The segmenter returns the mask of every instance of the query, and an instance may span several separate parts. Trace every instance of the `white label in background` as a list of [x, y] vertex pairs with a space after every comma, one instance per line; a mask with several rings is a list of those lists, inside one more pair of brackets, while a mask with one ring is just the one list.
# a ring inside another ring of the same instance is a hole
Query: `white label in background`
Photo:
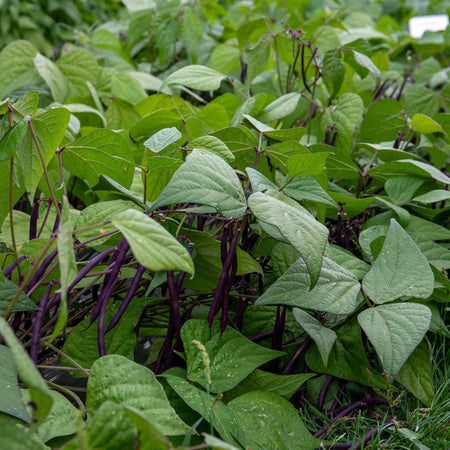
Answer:
[[409, 32], [411, 37], [416, 38], [421, 38], [425, 31], [440, 31], [445, 30], [449, 23], [449, 19], [448, 15], [431, 15], [427, 16], [420, 16], [414, 17], [409, 20]]

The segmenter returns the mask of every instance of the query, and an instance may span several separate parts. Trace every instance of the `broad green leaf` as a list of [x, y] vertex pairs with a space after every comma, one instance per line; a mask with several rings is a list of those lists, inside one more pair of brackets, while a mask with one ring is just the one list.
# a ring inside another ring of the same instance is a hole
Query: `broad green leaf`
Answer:
[[[246, 448], [258, 448], [262, 449], [266, 448], [295, 449], [300, 450], [314, 447], [315, 440], [306, 427], [294, 406], [285, 399], [271, 392], [258, 391], [254, 391], [245, 394], [233, 400], [227, 405], [234, 415], [243, 431], [243, 435], [240, 441]], [[261, 438], [263, 434], [267, 434], [270, 439], [277, 444], [274, 446], [266, 447], [265, 440]], [[249, 420], [249, 415], [253, 416], [254, 420]]]
[[167, 435], [177, 435], [186, 433], [189, 429], [176, 414], [170, 404], [162, 387], [151, 370], [128, 359], [119, 355], [108, 355], [96, 360], [92, 366], [87, 388], [87, 400], [86, 405], [88, 409], [96, 409], [108, 400], [127, 406], [131, 406], [139, 411], [163, 433]]
[[[221, 334], [219, 322], [214, 322], [211, 329], [206, 321], [190, 319], [182, 328], [181, 335], [184, 345], [187, 361], [187, 373], [189, 380], [196, 382], [203, 386], [208, 388], [210, 392], [216, 393], [230, 390], [238, 384], [259, 366], [273, 359], [280, 357], [283, 353], [262, 347], [252, 342], [235, 330], [229, 327]], [[211, 384], [206, 383], [205, 370], [202, 351], [193, 343], [194, 339], [204, 345], [210, 360], [210, 372]]]
[[144, 146], [149, 149], [154, 153], [158, 153], [169, 145], [174, 143], [181, 139], [182, 135], [177, 128], [173, 127], [171, 128], [166, 128], [159, 131], [144, 142]]
[[63, 147], [62, 158], [64, 166], [68, 168], [70, 172], [88, 181], [91, 186], [97, 184], [101, 175], [108, 176], [122, 185], [128, 188], [131, 184], [134, 171], [134, 158], [126, 140], [119, 134], [110, 130], [102, 129], [96, 129], [90, 133], [72, 142], [68, 143]]
[[293, 308], [293, 314], [295, 319], [312, 339], [316, 345], [322, 358], [324, 364], [327, 365], [329, 355], [337, 338], [336, 333], [331, 329], [324, 326], [317, 320], [308, 313], [298, 308]]
[[[114, 354], [121, 355], [131, 360], [134, 358], [134, 350], [137, 340], [134, 330], [145, 307], [148, 303], [148, 299], [141, 299], [137, 298], [132, 301], [115, 327], [105, 334], [105, 346], [106, 354]], [[67, 338], [63, 346], [63, 351], [70, 357], [77, 362], [84, 368], [89, 369], [95, 361], [99, 358], [97, 320], [91, 325], [91, 317], [87, 317], [75, 326]], [[108, 326], [111, 320], [119, 308], [119, 303], [106, 307], [105, 318], [105, 325]], [[83, 371], [72, 372], [73, 376], [82, 377], [86, 377]], [[63, 358], [63, 364], [70, 366], [73, 364]]]
[[426, 340], [423, 340], [409, 357], [396, 377], [396, 378], [408, 391], [412, 393], [428, 407], [432, 404], [434, 397], [434, 391], [431, 366], [431, 359], [430, 350]]
[[247, 57], [247, 75], [246, 80], [249, 85], [254, 79], [257, 75], [264, 71], [266, 67], [269, 60], [270, 54], [270, 47], [274, 38], [269, 34], [263, 34], [260, 38], [256, 44], [245, 50], [245, 53]]
[[274, 273], [277, 278], [283, 275], [289, 268], [293, 264], [297, 261], [299, 257], [296, 249], [291, 245], [283, 242], [279, 242], [271, 248], [270, 256], [271, 260], [270, 260]]
[[89, 444], [89, 448], [96, 449], [121, 450], [133, 450], [136, 440], [137, 430], [133, 422], [126, 413], [123, 406], [107, 399], [104, 403], [100, 404], [90, 421], [87, 428], [87, 436]]
[[140, 450], [165, 450], [169, 449], [171, 445], [167, 438], [137, 409], [129, 406], [124, 406], [124, 411], [133, 422], [138, 432], [138, 444]]
[[327, 87], [330, 92], [330, 97], [333, 98], [337, 95], [342, 84], [345, 76], [345, 66], [342, 60], [342, 52], [338, 49], [331, 49], [326, 51], [323, 61], [323, 65], [322, 69], [323, 77], [325, 83]]
[[358, 280], [361, 280], [364, 276], [370, 269], [369, 265], [354, 255], [350, 251], [346, 250], [341, 247], [336, 245], [331, 244], [326, 247], [325, 257], [326, 256], [334, 261], [338, 264], [343, 267], [356, 276]]
[[[3, 283], [0, 283], [0, 314], [4, 314], [8, 308], [11, 302], [14, 298], [19, 288], [15, 283], [7, 279], [5, 279]], [[14, 306], [12, 311], [38, 311], [39, 307], [25, 294], [21, 293], [17, 301]]]
[[337, 208], [337, 204], [321, 186], [315, 177], [310, 176], [304, 176], [297, 178], [293, 178], [283, 189], [284, 193], [290, 197], [299, 201], [308, 200], [326, 204], [326, 205]]
[[322, 153], [314, 153], [292, 156], [288, 162], [289, 174], [292, 178], [306, 176], [315, 176], [319, 175], [324, 172], [325, 162], [329, 154], [324, 152]]
[[441, 125], [429, 117], [423, 114], [413, 114], [411, 122], [411, 126], [413, 129], [415, 131], [422, 134], [427, 134], [439, 132], [440, 133], [445, 133]]
[[148, 172], [142, 176], [146, 177], [147, 196], [147, 200], [151, 202], [157, 199], [161, 193], [170, 181], [173, 175], [179, 167], [183, 164], [183, 160], [161, 156], [156, 157], [150, 157], [147, 162], [147, 166]]
[[136, 258], [142, 265], [150, 270], [158, 271], [163, 270], [182, 270], [194, 275], [194, 266], [188, 251], [163, 227], [160, 224], [143, 213], [130, 208], [128, 210], [114, 215], [112, 218], [112, 224], [119, 229], [127, 240]]
[[212, 435], [206, 433], [202, 433], [203, 438], [204, 436], [205, 444], [207, 444], [209, 448], [211, 448], [215, 450], [239, 450], [238, 448], [233, 445], [227, 443]]
[[271, 131], [275, 131], [275, 129], [261, 122], [250, 115], [248, 114], [243, 114], [243, 118], [247, 119], [252, 125], [255, 129], [261, 133], [269, 132]]
[[[359, 52], [353, 49], [351, 53], [353, 57], [354, 64], [351, 64], [352, 66], [363, 79], [370, 73], [375, 79], [377, 86], [381, 80], [382, 74], [378, 68], [368, 56], [363, 53]], [[347, 58], [346, 61], [350, 61]]]
[[255, 215], [261, 222], [262, 227], [270, 234], [274, 233], [278, 236], [281, 236], [284, 241], [293, 245], [300, 254], [305, 262], [310, 276], [309, 284], [312, 289], [318, 280], [322, 264], [322, 260], [328, 236], [328, 229], [321, 224], [311, 216], [309, 212], [296, 202], [281, 194], [276, 191], [267, 191], [267, 193], [258, 192], [251, 195], [248, 200], [248, 204], [250, 208]]
[[281, 119], [293, 113], [297, 107], [298, 102], [301, 97], [302, 96], [298, 93], [293, 92], [293, 93], [286, 94], [279, 97], [271, 103], [264, 108], [258, 116], [258, 120], [265, 122], [270, 122]]
[[431, 320], [431, 312], [429, 308], [423, 305], [414, 303], [397, 303], [395, 304], [383, 305], [367, 309], [362, 312], [358, 315], [358, 322], [377, 352], [383, 366], [391, 379], [397, 375], [404, 364], [422, 340], [429, 328]]
[[4, 345], [0, 345], [0, 412], [5, 413], [18, 418], [26, 422], [30, 422], [31, 420], [29, 415], [22, 400], [17, 378], [17, 371], [14, 362], [13, 356], [10, 349]]
[[240, 60], [240, 53], [238, 48], [234, 46], [227, 44], [218, 44], [211, 53], [211, 57], [210, 66], [214, 69], [224, 74], [228, 74], [240, 68], [241, 67]]
[[[194, 278], [191, 280], [186, 279], [183, 286], [188, 288], [197, 290], [214, 289], [217, 285], [222, 269], [222, 264], [220, 242], [207, 232], [191, 231], [187, 232], [181, 232], [185, 235], [194, 243], [194, 249], [193, 258], [196, 271]], [[261, 266], [246, 252], [238, 246], [236, 251], [237, 263], [237, 275], [243, 275], [249, 273], [263, 273]]]
[[199, 49], [202, 38], [204, 25], [203, 21], [199, 18], [189, 9], [185, 9], [183, 17], [181, 31], [181, 35], [189, 57], [191, 63], [197, 64], [198, 60], [199, 53]]
[[282, 304], [312, 310], [324, 311], [336, 314], [349, 314], [353, 312], [361, 301], [358, 297], [360, 285], [356, 277], [350, 272], [327, 257], [324, 257], [319, 279], [313, 289], [309, 291], [310, 279], [305, 262], [300, 258], [273, 284], [258, 298], [256, 305], [275, 305]]
[[224, 396], [226, 402], [241, 395], [255, 390], [268, 392], [272, 392], [288, 400], [309, 379], [317, 375], [313, 373], [301, 373], [293, 375], [279, 375], [257, 369], [231, 390], [226, 392]]
[[4, 449], [19, 450], [27, 450], [31, 449], [36, 450], [47, 450], [48, 448], [36, 435], [33, 431], [19, 423], [15, 423], [4, 418], [0, 417], [0, 426], [2, 431], [0, 435], [0, 448]]
[[193, 89], [204, 91], [210, 91], [219, 89], [221, 82], [227, 77], [219, 72], [206, 66], [198, 65], [191, 65], [182, 68], [171, 74], [163, 81], [163, 86], [180, 85]]
[[[60, 393], [51, 389], [50, 394], [53, 401], [51, 409], [47, 415], [37, 428], [37, 435], [44, 443], [56, 437], [72, 435], [78, 431], [77, 421], [81, 419], [82, 413], [65, 397]], [[28, 390], [22, 390], [22, 394], [25, 401], [31, 401], [30, 393]]]
[[398, 133], [402, 131], [407, 132], [406, 118], [402, 111], [403, 109], [401, 103], [391, 99], [383, 99], [371, 105], [361, 124], [360, 135], [360, 140], [367, 142], [378, 143], [388, 141], [394, 141], [397, 137]]
[[404, 208], [393, 203], [387, 199], [379, 196], [375, 197], [376, 201], [374, 206], [380, 206], [388, 208], [394, 212], [399, 222], [403, 226], [408, 226], [409, 222], [410, 215], [408, 211]]
[[74, 245], [72, 235], [72, 227], [70, 217], [70, 205], [68, 199], [64, 195], [62, 213], [60, 225], [57, 237], [58, 257], [60, 273], [60, 291], [61, 295], [59, 316], [52, 335], [49, 339], [49, 342], [56, 338], [59, 333], [63, 330], [66, 324], [68, 315], [67, 300], [67, 290], [75, 278], [78, 273], [75, 257]]
[[247, 166], [246, 171], [250, 180], [253, 192], [264, 191], [270, 189], [277, 189], [277, 186], [270, 180], [262, 174], [256, 170], [248, 167]]
[[450, 229], [447, 228], [417, 216], [411, 215], [408, 227], [405, 229], [410, 233], [418, 233], [422, 234], [428, 238], [432, 240], [450, 240]]
[[163, 206], [176, 203], [198, 203], [213, 206], [223, 217], [242, 217], [246, 211], [245, 197], [239, 180], [233, 169], [221, 158], [215, 155], [192, 155], [175, 173], [169, 183], [152, 206], [153, 209]]
[[72, 114], [72, 117], [77, 114], [93, 114], [100, 118], [104, 127], [106, 128], [107, 126], [107, 122], [105, 116], [98, 110], [88, 105], [87, 105], [80, 103], [72, 103], [70, 104], [66, 104], [65, 103], [64, 108], [68, 109]]
[[[55, 154], [55, 151], [60, 144], [64, 136], [70, 118], [70, 114], [68, 110], [64, 108], [55, 108], [43, 114], [32, 118], [31, 122], [44, 159], [44, 162], [47, 166]], [[29, 129], [17, 153], [16, 162], [22, 173], [24, 181], [24, 185], [29, 195], [29, 198], [33, 198], [35, 191], [44, 172], [37, 146], [32, 137]]]
[[133, 77], [126, 73], [119, 73], [114, 70], [111, 74], [111, 95], [115, 98], [120, 99], [134, 105], [138, 103], [147, 97], [147, 95], [145, 91], [139, 82]]
[[370, 270], [365, 276], [362, 283], [365, 292], [375, 303], [380, 304], [392, 301], [403, 296], [413, 296], [421, 298], [428, 298], [434, 290], [434, 276], [427, 260], [408, 233], [392, 218], [382, 249]]
[[61, 51], [61, 57], [56, 61], [56, 65], [69, 82], [68, 89], [68, 97], [86, 97], [90, 96], [90, 91], [87, 83], [97, 86], [100, 80], [101, 71], [97, 60], [94, 55], [85, 48], [75, 47], [68, 48], [64, 46]]
[[426, 115], [432, 117], [439, 112], [439, 101], [437, 95], [437, 93], [423, 85], [413, 84], [406, 89], [404, 96], [404, 101], [406, 112], [410, 117], [417, 113]]
[[156, 4], [154, 0], [122, 0], [122, 1], [128, 10], [130, 14], [133, 13], [140, 11], [152, 9], [156, 7]]
[[361, 329], [356, 320], [346, 320], [343, 324], [334, 329], [338, 337], [330, 353], [327, 366], [324, 364], [315, 344], [309, 347], [306, 353], [306, 362], [308, 366], [312, 371], [336, 376], [336, 377], [366, 385], [367, 386], [375, 386], [382, 389], [386, 387], [385, 381], [370, 364], [367, 358], [366, 353], [361, 336]]
[[[125, 211], [131, 208], [138, 209], [138, 207], [134, 202], [126, 200], [111, 200], [92, 204], [82, 210], [78, 217], [76, 228], [79, 229], [90, 227], [87, 230], [76, 233], [76, 238], [82, 242], [98, 236], [112, 231], [116, 228], [111, 224], [103, 224], [102, 221], [110, 221], [114, 214]], [[94, 241], [90, 244], [95, 246], [102, 244], [112, 237], [108, 236]]]
[[68, 92], [68, 86], [65, 77], [58, 67], [52, 61], [41, 54], [37, 53], [33, 61], [36, 69], [50, 89], [53, 99], [59, 103], [63, 103], [67, 96]]
[[26, 133], [28, 124], [28, 118], [26, 117], [11, 128], [8, 131], [0, 140], [0, 161], [4, 161], [9, 159], [13, 157], [24, 137]]
[[197, 150], [198, 149], [206, 151], [207, 154], [215, 154], [219, 156], [226, 161], [230, 165], [235, 161], [235, 157], [226, 144], [219, 139], [214, 136], [207, 135], [199, 137], [193, 140], [189, 143], [189, 147]]
[[8, 346], [12, 354], [13, 361], [19, 377], [23, 383], [27, 386], [30, 391], [31, 398], [36, 406], [35, 416], [39, 422], [46, 416], [50, 409], [52, 404], [52, 398], [49, 389], [32, 361], [16, 337], [12, 329], [2, 316], [0, 316], [0, 334]]
[[450, 200], [450, 191], [445, 190], [441, 189], [437, 189], [439, 190], [434, 190], [418, 196], [413, 199], [413, 200], [418, 202], [427, 204], [437, 202], [445, 201]]
[[427, 258], [428, 262], [433, 265], [439, 270], [450, 268], [450, 250], [444, 246], [436, 243], [420, 234], [410, 233], [423, 255]]
[[2, 75], [2, 81], [0, 89], [0, 99], [4, 99], [10, 92], [26, 84], [30, 84], [38, 80], [38, 76], [34, 68], [33, 59], [37, 52], [36, 48], [29, 42], [24, 40], [17, 40], [4, 47], [0, 54], [0, 72]]
[[406, 175], [404, 176], [399, 176], [390, 178], [386, 181], [385, 185], [385, 189], [389, 197], [395, 204], [399, 205], [405, 203], [409, 201], [413, 198], [415, 191], [425, 182], [422, 178], [411, 176]]

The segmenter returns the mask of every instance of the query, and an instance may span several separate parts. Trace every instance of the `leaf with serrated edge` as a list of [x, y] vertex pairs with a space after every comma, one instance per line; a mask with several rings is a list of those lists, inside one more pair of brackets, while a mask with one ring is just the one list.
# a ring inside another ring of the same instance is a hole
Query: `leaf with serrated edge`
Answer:
[[[308, 211], [296, 202], [276, 191], [269, 190], [265, 193], [258, 192], [251, 195], [248, 200], [248, 205], [257, 218], [262, 222], [262, 226], [270, 235], [273, 230], [278, 236], [282, 236], [285, 242], [289, 243], [295, 247], [302, 257], [306, 264], [310, 277], [309, 281], [311, 289], [315, 286], [319, 277], [322, 264], [322, 260], [328, 237], [328, 229], [314, 218]], [[265, 225], [269, 225], [270, 229]]]
[[127, 240], [138, 262], [150, 270], [158, 271], [163, 270], [181, 270], [194, 275], [194, 266], [188, 251], [164, 228], [154, 220], [150, 218], [143, 213], [133, 209], [129, 209], [125, 211], [117, 214], [112, 217], [112, 224], [118, 228]]
[[370, 271], [365, 276], [362, 282], [365, 293], [376, 303], [380, 304], [392, 301], [403, 296], [413, 296], [421, 298], [427, 298], [432, 294], [434, 287], [434, 277], [427, 260], [408, 233], [392, 218], [390, 225], [382, 248]]
[[358, 322], [377, 352], [383, 366], [391, 379], [397, 375], [404, 364], [412, 353], [420, 343], [430, 326], [431, 320], [431, 312], [429, 308], [423, 305], [414, 303], [397, 303], [395, 304], [383, 305], [367, 309], [358, 315]]
[[169, 183], [152, 206], [153, 209], [163, 206], [176, 203], [198, 203], [212, 206], [225, 217], [242, 217], [245, 213], [246, 207], [244, 194], [239, 180], [233, 169], [221, 158], [215, 155], [192, 155], [175, 173]]
[[110, 400], [119, 404], [133, 407], [138, 410], [163, 433], [167, 435], [177, 435], [186, 433], [188, 428], [177, 415], [170, 404], [162, 387], [151, 370], [120, 355], [108, 355], [99, 359], [93, 364], [87, 386], [87, 401], [86, 405], [88, 409], [96, 409], [106, 401]]
[[328, 358], [331, 350], [337, 338], [336, 333], [331, 329], [324, 326], [309, 314], [301, 309], [294, 307], [293, 312], [294, 317], [316, 344], [325, 365], [327, 365]]

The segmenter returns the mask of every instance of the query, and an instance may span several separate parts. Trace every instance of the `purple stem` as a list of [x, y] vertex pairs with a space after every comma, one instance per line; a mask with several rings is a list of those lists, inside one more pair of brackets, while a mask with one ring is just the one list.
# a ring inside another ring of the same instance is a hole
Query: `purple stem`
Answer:
[[54, 249], [47, 257], [46, 256], [39, 267], [31, 279], [26, 289], [26, 293], [30, 291], [33, 286], [37, 283], [44, 274], [58, 253], [58, 249]]
[[53, 231], [53, 233], [56, 233], [58, 231], [60, 223], [62, 212], [62, 204], [58, 201], [57, 207], [59, 210], [61, 215], [59, 215], [57, 214], [54, 224]]
[[48, 203], [48, 207], [44, 217], [43, 221], [37, 234], [37, 238], [39, 238], [43, 230], [49, 215], [52, 205], [52, 199], [48, 199], [47, 201]]
[[302, 354], [308, 347], [312, 340], [308, 335], [303, 342], [301, 344], [287, 365], [285, 369], [282, 374], [284, 375], [292, 373], [294, 369], [296, 363], [298, 359]]
[[29, 234], [29, 240], [34, 240], [37, 236], [37, 222], [39, 215], [39, 210], [40, 202], [41, 201], [38, 200], [34, 201], [32, 212], [30, 217]]
[[320, 411], [323, 409], [324, 401], [330, 385], [334, 378], [332, 375], [328, 375], [323, 385], [319, 394], [318, 401], [318, 410]]
[[[3, 273], [4, 277], [10, 279], [11, 276], [14, 270], [17, 266], [17, 262], [15, 261], [12, 263], [3, 270]], [[24, 256], [19, 257], [19, 262], [21, 262], [26, 259], [30, 259], [31, 258], [27, 255], [22, 255]]]
[[129, 304], [133, 298], [139, 283], [146, 268], [139, 264], [135, 275], [125, 298], [122, 302], [118, 310], [107, 327], [106, 332], [107, 333], [116, 326], [122, 316], [125, 312]]
[[340, 419], [348, 415], [356, 409], [363, 409], [372, 406], [380, 406], [378, 405], [388, 406], [389, 404], [386, 399], [378, 398], [370, 398], [355, 402], [350, 405], [341, 411], [331, 422], [327, 424], [320, 430], [314, 434], [315, 439], [320, 437], [325, 439], [327, 435], [326, 431], [331, 427], [331, 425], [335, 423]]
[[31, 342], [30, 356], [34, 363], [37, 364], [40, 338], [40, 333], [42, 328], [43, 322], [45, 315], [52, 288], [56, 282], [52, 281], [49, 284], [39, 304], [40, 311], [37, 313], [33, 329], [32, 341]]

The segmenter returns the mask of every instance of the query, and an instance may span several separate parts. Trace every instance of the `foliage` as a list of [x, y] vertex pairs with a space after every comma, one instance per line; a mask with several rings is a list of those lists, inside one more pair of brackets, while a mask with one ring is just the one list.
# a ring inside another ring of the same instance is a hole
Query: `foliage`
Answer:
[[[360, 9], [328, 1], [326, 9], [309, 2], [242, 2], [124, 0], [124, 8], [115, 3], [100, 2], [102, 24], [93, 28], [92, 1], [78, 1], [60, 13], [70, 15], [70, 37], [53, 24], [66, 20], [55, 13], [55, 2], [10, 2], [5, 20], [19, 24], [11, 42], [0, 51], [0, 188], [1, 260], [0, 291], [0, 415], [2, 448], [125, 449], [211, 448], [224, 449], [269, 449], [360, 448], [388, 437], [387, 448], [413, 444], [421, 448], [449, 443], [448, 413], [442, 406], [448, 381], [448, 319], [450, 251], [449, 210], [450, 112], [447, 56], [450, 45], [447, 31], [412, 39], [401, 26], [412, 15], [411, 2], [358, 2]], [[434, 433], [422, 429], [425, 414], [436, 418], [440, 428]], [[430, 11], [446, 2], [423, 2], [421, 11]], [[28, 12], [37, 35], [24, 33]], [[361, 424], [345, 428], [356, 413]]]

